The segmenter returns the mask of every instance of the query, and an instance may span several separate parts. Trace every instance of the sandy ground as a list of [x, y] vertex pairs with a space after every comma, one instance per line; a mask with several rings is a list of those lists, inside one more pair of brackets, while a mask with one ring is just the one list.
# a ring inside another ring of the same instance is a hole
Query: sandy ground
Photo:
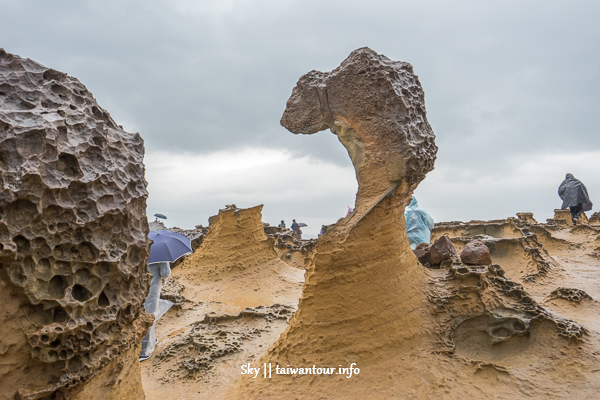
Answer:
[[157, 323], [157, 334], [158, 344], [152, 358], [142, 363], [143, 384], [147, 400], [159, 399], [182, 400], [223, 398], [225, 390], [241, 375], [241, 366], [252, 362], [266, 351], [277, 339], [287, 326], [287, 322], [295, 310], [302, 290], [304, 271], [277, 260], [264, 266], [241, 272], [215, 282], [199, 283], [194, 276], [175, 269], [164, 291], [167, 298], [175, 301], [176, 305]]

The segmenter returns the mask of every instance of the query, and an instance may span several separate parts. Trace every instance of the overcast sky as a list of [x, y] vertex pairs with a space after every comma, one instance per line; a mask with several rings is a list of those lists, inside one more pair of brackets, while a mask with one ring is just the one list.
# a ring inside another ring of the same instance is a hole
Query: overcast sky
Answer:
[[263, 220], [275, 225], [283, 218], [289, 225], [292, 218], [309, 225], [304, 232], [315, 237], [322, 224], [334, 223], [353, 204], [357, 187], [354, 171], [345, 149], [329, 131], [309, 135], [293, 135], [278, 124], [287, 100], [300, 76], [311, 70], [331, 71], [355, 49], [366, 46], [393, 59], [411, 63], [424, 88], [428, 119], [434, 130], [439, 151], [435, 167], [415, 192], [420, 204], [438, 221], [505, 218], [521, 211], [531, 211], [542, 222], [562, 204], [556, 190], [568, 171], [585, 183], [597, 212], [600, 199], [600, 2], [594, 0], [482, 1], [416, 0], [412, 1], [188, 0], [0, 0], [0, 48], [77, 77], [125, 130], [142, 134], [146, 148], [146, 178], [149, 184], [148, 214], [161, 213], [168, 215], [167, 225], [188, 228], [208, 224], [208, 218], [227, 204], [249, 207], [264, 203]]

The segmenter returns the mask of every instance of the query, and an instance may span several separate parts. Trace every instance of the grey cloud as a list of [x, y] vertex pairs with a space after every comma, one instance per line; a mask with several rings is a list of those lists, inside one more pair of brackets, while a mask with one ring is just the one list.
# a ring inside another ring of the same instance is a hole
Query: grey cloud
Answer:
[[275, 0], [253, 1], [88, 1], [65, 0], [58, 2], [0, 0], [4, 18], [0, 27], [1, 47], [78, 77], [120, 124], [143, 135], [148, 151], [164, 150], [203, 153], [254, 146], [289, 149], [299, 155], [307, 154], [344, 166], [350, 165], [347, 154], [330, 132], [322, 132], [309, 137], [293, 136], [278, 124], [290, 92], [301, 75], [313, 69], [332, 70], [354, 49], [366, 45], [391, 58], [411, 62], [424, 87], [429, 120], [438, 138], [438, 168], [456, 167], [475, 169], [492, 177], [513, 173], [506, 155], [599, 149], [600, 53], [596, 51], [600, 28], [596, 20], [600, 7], [596, 1], [518, 1], [490, 2], [474, 1], [285, 1]]

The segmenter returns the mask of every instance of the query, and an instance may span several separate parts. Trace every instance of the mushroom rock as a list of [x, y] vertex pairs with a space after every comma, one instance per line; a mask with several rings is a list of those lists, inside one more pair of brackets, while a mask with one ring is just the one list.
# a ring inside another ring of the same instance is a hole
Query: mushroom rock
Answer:
[[[280, 398], [282, 393], [292, 393], [296, 399], [475, 397], [483, 391], [509, 398], [526, 392], [533, 396], [545, 393], [548, 377], [538, 373], [543, 370], [556, 380], [558, 389], [563, 382], [562, 371], [578, 352], [574, 346], [565, 350], [563, 358], [557, 357], [557, 347], [549, 345], [561, 336], [576, 342], [586, 333], [582, 326], [546, 311], [527, 295], [521, 286], [511, 281], [498, 265], [474, 266], [451, 265], [448, 269], [427, 269], [420, 265], [408, 243], [403, 212], [416, 186], [433, 167], [437, 149], [432, 130], [426, 119], [423, 90], [409, 63], [392, 61], [368, 48], [355, 50], [338, 68], [330, 72], [311, 71], [300, 78], [289, 100], [280, 123], [294, 133], [312, 134], [329, 128], [347, 149], [354, 165], [359, 186], [354, 213], [340, 220], [318, 238], [312, 262], [307, 266], [302, 296], [286, 330], [277, 341], [253, 366], [261, 368], [261, 378], [241, 375], [226, 398]], [[599, 360], [590, 355], [586, 360], [579, 359], [574, 370], [591, 372]], [[598, 386], [594, 384], [578, 393], [591, 395]], [[265, 380], [263, 368], [270, 365], [273, 373]], [[315, 372], [313, 368], [330, 368], [331, 374]], [[296, 368], [296, 372], [282, 373], [278, 368]], [[541, 350], [539, 359], [532, 359], [533, 350]]]
[[[329, 128], [346, 148], [354, 165], [359, 185], [354, 213], [341, 220], [317, 240], [316, 254], [307, 271], [302, 297], [288, 328], [261, 361], [297, 367], [310, 366], [346, 367], [355, 362], [360, 369], [360, 378], [331, 386], [321, 379], [318, 384], [311, 384], [316, 378], [309, 375], [294, 376], [293, 390], [303, 398], [341, 398], [370, 396], [372, 388], [356, 385], [358, 381], [390, 381], [385, 369], [398, 364], [397, 354], [412, 349], [428, 329], [426, 299], [423, 289], [427, 276], [409, 247], [403, 213], [413, 191], [428, 171], [432, 170], [437, 149], [432, 130], [426, 119], [423, 90], [410, 64], [391, 60], [366, 47], [355, 51], [336, 69], [328, 73], [313, 71], [301, 77], [288, 102], [280, 124], [294, 133], [310, 134]], [[239, 382], [237, 396], [243, 398], [247, 392], [275, 395], [293, 387], [290, 375], [277, 375], [263, 385], [247, 380]]]
[[[77, 79], [0, 49], [0, 296], [4, 304], [0, 322], [0, 373], [2, 384], [0, 399], [49, 399], [144, 398], [138, 359], [141, 340], [151, 319], [142, 309], [149, 282], [146, 265], [149, 251], [148, 224], [145, 212], [147, 195], [143, 161], [144, 149], [140, 135], [125, 132], [97, 103], [90, 92]], [[89, 391], [91, 386], [102, 390]]]

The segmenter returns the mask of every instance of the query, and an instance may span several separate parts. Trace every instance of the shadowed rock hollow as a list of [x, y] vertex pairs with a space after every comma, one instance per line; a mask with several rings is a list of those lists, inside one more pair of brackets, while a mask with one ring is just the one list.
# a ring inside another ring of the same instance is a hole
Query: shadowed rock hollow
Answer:
[[[254, 367], [273, 364], [273, 377], [265, 379], [241, 375], [229, 397], [275, 399], [288, 392], [298, 399], [399, 398], [473, 398], [486, 394], [499, 398], [547, 396], [569, 384], [568, 393], [585, 397], [598, 390], [597, 380], [587, 386], [573, 385], [563, 372], [569, 369], [577, 376], [591, 374], [599, 360], [576, 347], [585, 339], [586, 330], [577, 323], [561, 317], [539, 305], [497, 265], [466, 266], [456, 261], [445, 269], [427, 270], [419, 264], [408, 243], [403, 212], [415, 187], [433, 167], [436, 151], [433, 133], [426, 119], [423, 91], [409, 64], [392, 61], [366, 47], [355, 51], [336, 69], [327, 73], [312, 71], [301, 77], [288, 102], [281, 123], [293, 133], [311, 134], [329, 128], [347, 149], [355, 168], [359, 185], [354, 213], [340, 221], [317, 240], [316, 255], [307, 269], [302, 296], [288, 328]], [[352, 363], [361, 370], [350, 379], [343, 374], [275, 374], [275, 366], [345, 368]]]
[[146, 263], [149, 247], [143, 157], [143, 142], [139, 134], [128, 134], [98, 105], [90, 92], [76, 78], [0, 50], [0, 297], [3, 303], [0, 319], [0, 372], [1, 380], [0, 399], [106, 399], [135, 399], [144, 397], [138, 360], [139, 346], [150, 318], [141, 310], [148, 284]]

